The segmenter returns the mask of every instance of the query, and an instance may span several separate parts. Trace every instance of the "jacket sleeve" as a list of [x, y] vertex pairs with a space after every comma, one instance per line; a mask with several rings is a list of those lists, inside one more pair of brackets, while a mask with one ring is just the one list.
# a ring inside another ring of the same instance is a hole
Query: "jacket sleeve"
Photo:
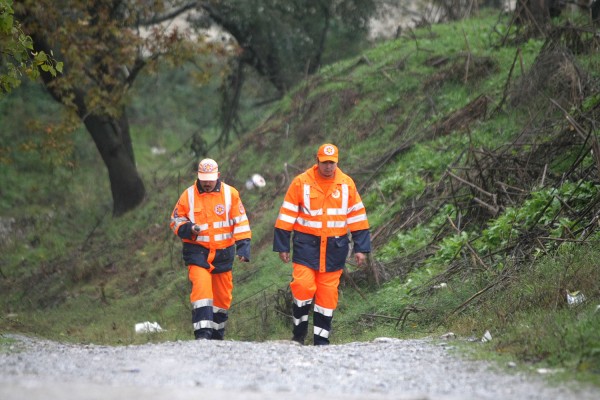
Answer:
[[232, 187], [232, 199], [231, 212], [230, 217], [232, 222], [233, 228], [233, 237], [236, 242], [247, 239], [250, 240], [252, 235], [251, 234], [251, 230], [247, 213], [239, 195], [239, 192]]
[[193, 225], [188, 216], [189, 210], [189, 205], [187, 202], [187, 190], [180, 197], [171, 215], [170, 226], [173, 232], [179, 237], [183, 239], [192, 239], [193, 234], [192, 229]]
[[273, 251], [278, 252], [285, 252], [290, 253], [290, 245], [291, 231], [286, 230], [278, 228], [275, 228], [274, 230]]
[[245, 258], [248, 260], [250, 260], [251, 239], [243, 239], [241, 240], [236, 241], [236, 254]]
[[286, 230], [291, 232], [294, 228], [295, 223], [299, 213], [302, 196], [300, 180], [296, 177], [292, 182], [289, 187], [279, 211], [277, 219], [275, 223], [275, 228]]
[[351, 232], [354, 245], [353, 248], [354, 253], [367, 253], [371, 252], [371, 247], [370, 232], [367, 228], [363, 230], [360, 230]]

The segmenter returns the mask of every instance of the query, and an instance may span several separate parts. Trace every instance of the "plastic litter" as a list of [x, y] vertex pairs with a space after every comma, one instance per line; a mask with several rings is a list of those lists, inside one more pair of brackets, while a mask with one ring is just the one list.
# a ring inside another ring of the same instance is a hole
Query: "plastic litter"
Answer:
[[160, 332], [164, 331], [162, 327], [156, 322], [152, 322], [146, 321], [144, 322], [135, 324], [135, 332], [138, 333], [147, 333]]
[[245, 185], [247, 189], [260, 188], [265, 187], [266, 183], [265, 179], [260, 174], [254, 173], [251, 178], [246, 181]]
[[487, 342], [492, 340], [492, 336], [488, 329], [486, 330], [481, 340], [481, 342]]
[[569, 306], [572, 306], [583, 303], [585, 301], [585, 297], [584, 294], [579, 291], [574, 291], [576, 292], [567, 292], [567, 302]]

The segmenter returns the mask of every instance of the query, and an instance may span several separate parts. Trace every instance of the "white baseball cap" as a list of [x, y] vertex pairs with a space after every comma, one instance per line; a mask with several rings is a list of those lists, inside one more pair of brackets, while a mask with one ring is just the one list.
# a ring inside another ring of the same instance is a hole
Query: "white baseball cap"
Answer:
[[218, 165], [213, 159], [206, 158], [199, 162], [198, 169], [198, 179], [202, 181], [214, 181], [218, 180], [219, 176]]

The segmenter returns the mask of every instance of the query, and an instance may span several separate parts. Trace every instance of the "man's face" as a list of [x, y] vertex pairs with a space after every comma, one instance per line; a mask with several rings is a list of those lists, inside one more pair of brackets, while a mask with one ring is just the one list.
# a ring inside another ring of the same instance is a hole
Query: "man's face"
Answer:
[[217, 182], [216, 180], [214, 181], [205, 181], [201, 180], [199, 181], [202, 188], [205, 192], [210, 192], [214, 190], [216, 186]]
[[321, 162], [317, 160], [318, 166], [318, 170], [320, 175], [325, 178], [333, 178], [335, 175], [335, 171], [337, 167], [337, 163], [336, 163], [332, 161], [327, 161]]

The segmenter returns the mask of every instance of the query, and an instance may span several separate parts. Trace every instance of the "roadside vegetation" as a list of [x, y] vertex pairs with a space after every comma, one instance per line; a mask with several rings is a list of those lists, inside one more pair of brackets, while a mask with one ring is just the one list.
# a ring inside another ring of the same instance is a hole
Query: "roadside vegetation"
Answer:
[[[509, 16], [483, 12], [478, 18], [406, 30], [397, 39], [379, 42], [358, 56], [324, 67], [273, 104], [243, 108], [248, 130], [229, 146], [207, 154], [219, 162], [224, 180], [240, 189], [253, 229], [253, 262], [234, 266], [235, 290], [226, 337], [238, 340], [290, 339], [291, 296], [288, 287], [292, 266], [282, 264], [271, 250], [272, 228], [289, 179], [312, 164], [316, 150], [322, 142], [333, 141], [341, 150], [340, 168], [356, 179], [368, 212], [374, 248], [367, 267], [360, 270], [349, 262], [340, 287], [340, 304], [334, 319], [333, 344], [382, 337], [451, 337], [472, 356], [514, 361], [525, 369], [549, 368], [559, 376], [600, 384], [600, 220], [600, 148], [598, 143], [600, 108], [600, 63], [597, 27], [578, 28], [564, 19], [544, 38], [518, 36]], [[1, 137], [0, 248], [0, 332], [17, 331], [65, 341], [122, 344], [191, 339], [187, 274], [181, 260], [179, 240], [168, 230], [169, 216], [180, 193], [193, 182], [199, 155], [193, 152], [194, 128], [186, 125], [190, 117], [205, 139], [216, 139], [215, 102], [176, 101], [166, 109], [150, 102], [170, 92], [183, 98], [211, 99], [209, 85], [203, 97], [185, 81], [175, 89], [160, 85], [156, 77], [146, 76], [132, 95], [131, 130], [139, 170], [148, 190], [143, 205], [119, 218], [112, 218], [110, 190], [94, 146], [75, 133], [65, 137], [50, 127], [59, 109], [37, 86], [27, 83], [0, 102], [1, 127], [13, 134]], [[134, 324], [154, 320], [165, 329], [161, 333], [135, 334]], [[245, 189], [245, 182], [256, 172], [266, 177], [265, 188]], [[36, 123], [22, 124], [29, 116], [36, 116]], [[481, 341], [487, 330], [492, 340]]]

